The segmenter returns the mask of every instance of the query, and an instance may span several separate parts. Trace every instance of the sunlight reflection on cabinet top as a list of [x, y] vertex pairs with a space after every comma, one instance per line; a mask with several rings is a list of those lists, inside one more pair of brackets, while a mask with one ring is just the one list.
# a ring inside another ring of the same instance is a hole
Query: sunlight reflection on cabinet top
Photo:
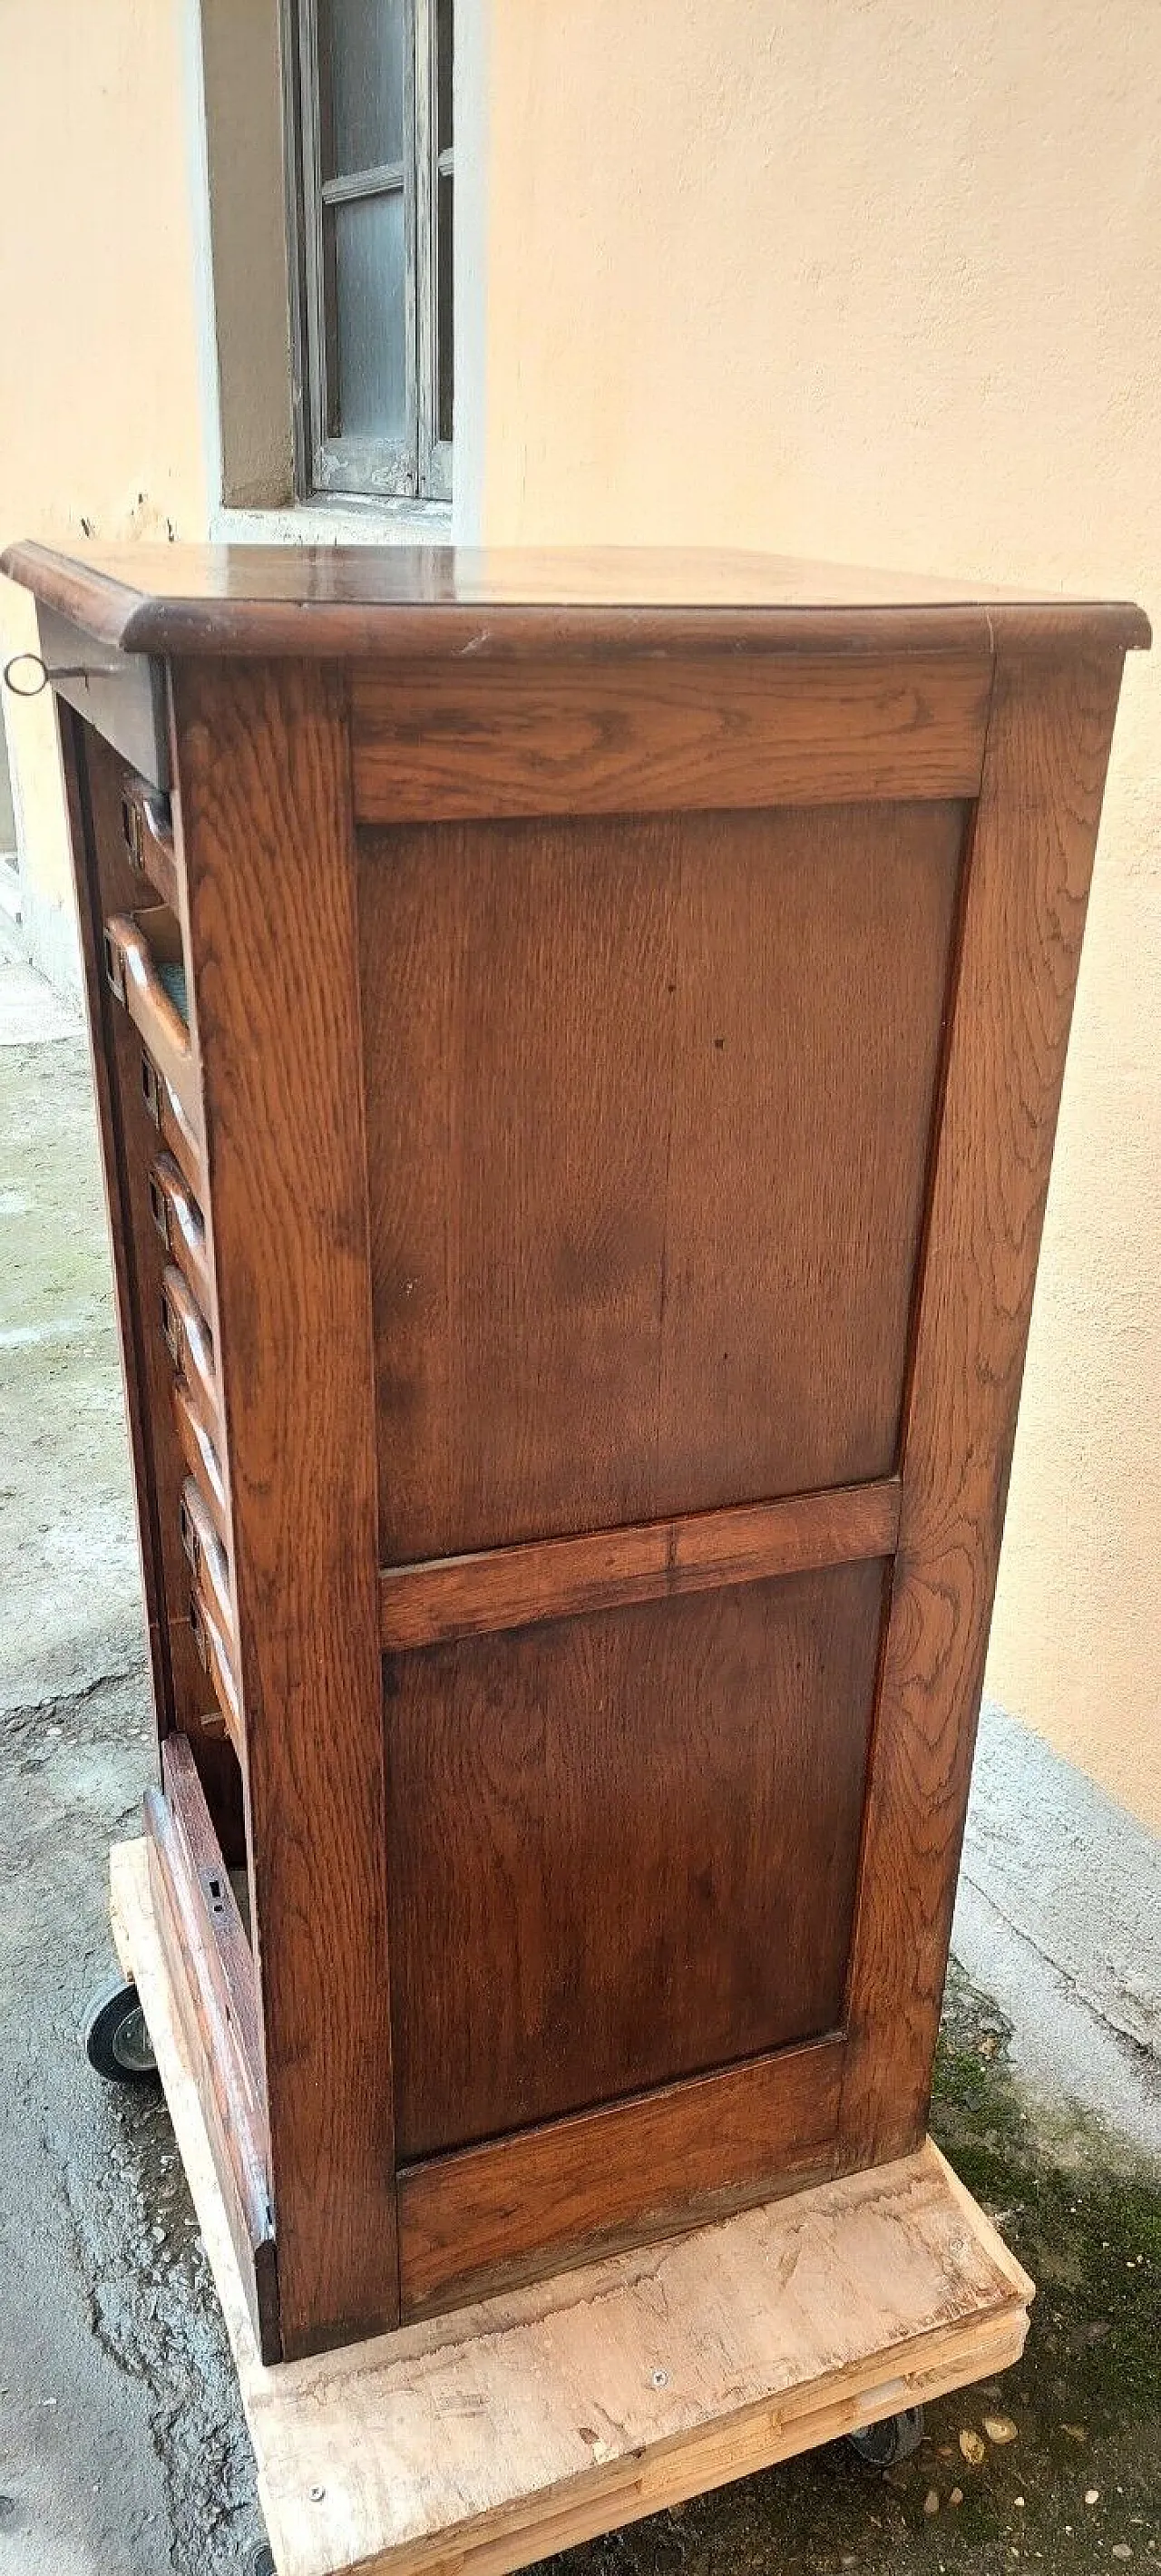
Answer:
[[1147, 646], [1149, 621], [1131, 602], [1088, 600], [754, 553], [658, 549], [492, 550], [415, 546], [254, 547], [87, 545], [67, 554], [30, 542], [9, 547], [0, 566], [48, 606], [112, 647], [146, 653], [513, 657], [685, 651], [988, 649], [1000, 638], [1027, 646], [1077, 640], [1087, 629], [1107, 648]]

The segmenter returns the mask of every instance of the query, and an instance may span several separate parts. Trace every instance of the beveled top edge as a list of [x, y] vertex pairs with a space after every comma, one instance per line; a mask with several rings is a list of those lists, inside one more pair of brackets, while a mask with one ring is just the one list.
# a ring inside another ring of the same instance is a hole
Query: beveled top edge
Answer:
[[1150, 643], [1149, 621], [1131, 602], [1070, 599], [770, 555], [692, 549], [480, 550], [431, 546], [86, 546], [69, 555], [29, 541], [11, 546], [0, 558], [2, 571], [107, 646], [140, 653], [360, 655], [494, 658], [593, 651], [760, 650], [790, 646], [839, 651], [886, 645], [916, 649], [988, 648], [1002, 630], [1027, 643], [1077, 639], [1088, 629], [1125, 649]]

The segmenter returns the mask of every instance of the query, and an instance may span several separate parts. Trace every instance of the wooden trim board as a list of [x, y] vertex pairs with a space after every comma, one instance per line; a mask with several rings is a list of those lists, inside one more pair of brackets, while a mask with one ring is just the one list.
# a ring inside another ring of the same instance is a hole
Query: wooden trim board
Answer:
[[[208, 1195], [203, 1202], [228, 1520], [225, 1542], [234, 1588], [234, 1678], [241, 1710], [274, 2200], [276, 2204], [281, 2347], [290, 2356], [393, 2325], [398, 2317], [382, 1681], [377, 1638], [378, 1520], [373, 1347], [355, 877], [344, 672], [332, 665], [176, 666], [171, 674], [192, 1046], [200, 1067]], [[279, 1065], [277, 1120], [270, 1115], [269, 1067]]]
[[973, 798], [979, 787], [992, 667], [989, 651], [906, 657], [887, 662], [837, 657], [697, 656], [612, 670], [598, 662], [525, 668], [461, 662], [452, 685], [441, 663], [358, 663], [352, 669], [351, 761], [354, 810], [359, 825], [563, 813], [634, 813], [887, 798]]
[[452, 1557], [379, 1569], [380, 1641], [386, 1651], [399, 1651], [614, 1607], [891, 1555], [899, 1527], [900, 1483], [890, 1479], [578, 1535], [519, 1543]]
[[832, 2034], [491, 2140], [397, 2168], [401, 2318], [482, 2297], [531, 2276], [550, 2248], [561, 2265], [702, 2222], [792, 2188], [833, 2175], [845, 2045], [841, 2035]]
[[229, 2333], [278, 2576], [411, 2576], [448, 2567], [497, 2576], [1010, 2365], [1022, 2351], [1033, 2285], [931, 2143], [897, 2162], [751, 2209], [662, 2245], [634, 2250], [484, 2303], [323, 2356], [267, 2369], [260, 2363], [197, 2093], [156, 1930], [143, 1842], [112, 1852], [112, 1927], [123, 1966], [135, 1976]]

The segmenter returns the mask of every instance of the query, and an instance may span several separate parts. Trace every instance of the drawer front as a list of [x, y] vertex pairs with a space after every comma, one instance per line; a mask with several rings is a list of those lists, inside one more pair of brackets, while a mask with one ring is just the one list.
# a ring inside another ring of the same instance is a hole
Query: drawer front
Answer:
[[202, 1417], [206, 1420], [221, 1455], [222, 1421], [220, 1397], [213, 1337], [183, 1274], [171, 1263], [163, 1271], [160, 1296], [161, 1327], [175, 1370], [196, 1393]]
[[191, 1588], [189, 1615], [194, 1645], [203, 1667], [212, 1683], [226, 1730], [240, 1756], [243, 1748], [243, 1731], [240, 1700], [230, 1646], [216, 1606], [195, 1576]]
[[154, 1223], [168, 1257], [184, 1277], [198, 1305], [205, 1313], [213, 1300], [204, 1225], [200, 1205], [175, 1156], [164, 1150], [150, 1168], [149, 1193]]
[[165, 1080], [195, 1138], [200, 1134], [202, 1120], [199, 1070], [190, 1026], [185, 962], [180, 927], [169, 906], [159, 905], [107, 918], [104, 928], [105, 973], [115, 998], [128, 1013], [158, 1074]]
[[138, 1082], [145, 1108], [165, 1147], [177, 1165], [188, 1187], [199, 1201], [205, 1197], [205, 1182], [201, 1142], [165, 1077], [159, 1071], [147, 1047], [140, 1046], [138, 1058]]
[[191, 1474], [183, 1488], [180, 1509], [180, 1522], [183, 1545], [200, 1592], [210, 1608], [228, 1646], [233, 1664], [237, 1661], [227, 1555], [214, 1524], [207, 1501], [197, 1480]]
[[178, 1505], [180, 1537], [190, 1573], [188, 1612], [191, 1637], [201, 1665], [211, 1681], [224, 1724], [239, 1755], [244, 1744], [228, 1554], [228, 1515], [221, 1461], [224, 1434], [213, 1337], [185, 1273], [173, 1262], [165, 1264], [160, 1287], [160, 1327], [173, 1367], [173, 1407], [186, 1474]]
[[130, 774], [123, 784], [121, 800], [122, 833], [131, 865], [176, 915], [180, 908], [180, 878], [175, 849], [170, 799], [143, 778]]
[[193, 1392], [181, 1376], [173, 1380], [172, 1404], [181, 1456], [185, 1470], [197, 1485], [219, 1544], [227, 1551], [229, 1543], [229, 1518], [223, 1473], [218, 1448]]

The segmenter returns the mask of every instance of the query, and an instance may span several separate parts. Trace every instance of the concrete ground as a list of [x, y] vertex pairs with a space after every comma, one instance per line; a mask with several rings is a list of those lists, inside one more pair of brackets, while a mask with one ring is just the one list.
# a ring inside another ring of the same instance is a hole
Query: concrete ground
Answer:
[[[112, 1966], [104, 1912], [107, 1846], [135, 1824], [153, 1758], [123, 1418], [86, 1048], [74, 1017], [0, 945], [0, 1731], [6, 1791], [0, 1805], [0, 2021], [0, 2576], [234, 2576], [250, 2567], [263, 2535], [227, 2351], [162, 2100], [103, 2088], [83, 2064], [77, 2028], [90, 1987]], [[735, 2576], [857, 2569], [1004, 2572], [1158, 2563], [1161, 2087], [1158, 1847], [1012, 1722], [989, 1712], [982, 1737], [933, 2127], [1041, 2285], [1027, 2357], [1003, 2384], [934, 2407], [919, 2458], [884, 2477], [838, 2446], [574, 2552], [568, 2576]]]

